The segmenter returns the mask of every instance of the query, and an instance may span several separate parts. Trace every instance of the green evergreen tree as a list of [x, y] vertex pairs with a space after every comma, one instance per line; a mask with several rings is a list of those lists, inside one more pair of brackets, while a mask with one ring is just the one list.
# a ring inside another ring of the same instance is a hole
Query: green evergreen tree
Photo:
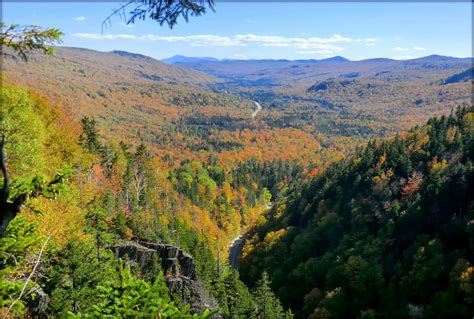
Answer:
[[120, 259], [116, 264], [116, 271], [113, 277], [102, 283], [97, 286], [99, 301], [94, 305], [90, 313], [70, 312], [69, 314], [71, 318], [81, 318], [85, 317], [98, 318], [207, 318], [210, 312], [206, 311], [201, 315], [189, 315], [187, 308], [182, 309], [178, 309], [172, 301], [171, 301], [162, 275], [157, 276], [156, 281], [152, 284], [132, 276], [129, 266], [124, 267]]
[[271, 282], [267, 273], [263, 272], [261, 277], [258, 281], [255, 289], [253, 293], [253, 296], [256, 303], [256, 318], [262, 319], [285, 318], [289, 315], [291, 315], [291, 311], [290, 313], [285, 312], [279, 301], [272, 291], [270, 286]]
[[97, 257], [95, 244], [91, 242], [85, 242], [77, 238], [73, 238], [66, 244], [64, 248], [51, 254], [46, 264], [43, 268], [43, 273], [47, 273], [48, 277], [43, 284], [45, 292], [49, 294], [51, 299], [46, 310], [46, 315], [61, 317], [66, 317], [69, 311], [79, 311], [86, 313], [92, 310], [92, 306], [99, 300], [99, 296], [96, 286], [100, 283], [107, 280], [113, 275], [113, 270], [111, 266], [111, 257], [108, 253], [99, 261]]

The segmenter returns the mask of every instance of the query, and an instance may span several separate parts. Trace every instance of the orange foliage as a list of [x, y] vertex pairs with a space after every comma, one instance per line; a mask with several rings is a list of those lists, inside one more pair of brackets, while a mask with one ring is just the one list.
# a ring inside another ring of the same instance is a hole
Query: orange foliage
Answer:
[[417, 191], [421, 185], [423, 181], [423, 176], [421, 172], [415, 171], [410, 176], [406, 185], [402, 187], [401, 193], [403, 197], [409, 197]]
[[318, 168], [313, 168], [308, 175], [308, 177], [313, 177], [317, 175], [319, 171]]

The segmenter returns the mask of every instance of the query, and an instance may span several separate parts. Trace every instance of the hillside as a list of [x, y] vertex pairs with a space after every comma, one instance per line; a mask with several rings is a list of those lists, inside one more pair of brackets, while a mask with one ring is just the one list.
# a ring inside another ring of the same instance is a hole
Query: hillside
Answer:
[[87, 115], [95, 118], [103, 135], [111, 139], [120, 139], [135, 147], [139, 139], [143, 139], [154, 153], [158, 152], [172, 164], [176, 164], [185, 159], [207, 159], [211, 154], [226, 162], [246, 159], [252, 156], [262, 159], [293, 159], [308, 160], [320, 149], [318, 140], [312, 133], [275, 124], [270, 131], [267, 126], [251, 119], [255, 107], [252, 101], [235, 94], [222, 94], [211, 91], [207, 86], [222, 81], [208, 74], [172, 65], [168, 65], [149, 57], [121, 51], [108, 53], [76, 48], [58, 48], [56, 56], [32, 54], [27, 65], [5, 49], [2, 67], [7, 82], [41, 91], [56, 103], [61, 103], [76, 121]]
[[284, 305], [295, 310], [298, 318], [404, 318], [411, 317], [434, 318], [470, 318], [474, 310], [473, 270], [474, 242], [473, 224], [474, 212], [474, 111], [472, 107], [458, 110], [456, 114], [430, 119], [426, 125], [390, 139], [372, 141], [351, 158], [335, 164], [309, 181], [295, 184], [285, 197], [277, 201], [260, 225], [249, 232], [240, 269], [245, 282], [252, 283], [264, 270], [268, 273], [273, 289]]
[[472, 82], [473, 78], [474, 68], [471, 67], [471, 68], [459, 73], [453, 75], [442, 81], [442, 84], [446, 85], [449, 84], [464, 82]]
[[[318, 166], [342, 157], [353, 150], [354, 146], [374, 136], [387, 136], [406, 130], [431, 116], [445, 114], [458, 105], [470, 101], [470, 83], [464, 82], [441, 86], [440, 81], [465, 70], [470, 60], [434, 56], [406, 61], [383, 59], [352, 61], [339, 57], [322, 60], [233, 60], [188, 62], [169, 65], [142, 55], [121, 51], [107, 53], [75, 48], [59, 48], [55, 57], [33, 54], [27, 66], [5, 50], [3, 67], [7, 82], [42, 91], [57, 103], [62, 103], [76, 120], [87, 115], [95, 118], [103, 135], [110, 139], [120, 139], [135, 147], [139, 138], [148, 143], [152, 152], [166, 158], [172, 166], [188, 158], [204, 160], [210, 156], [217, 157], [220, 162], [229, 164], [255, 157], [262, 161], [283, 159]], [[250, 118], [255, 108], [253, 100], [257, 101], [264, 107], [255, 119]]]
[[[0, 239], [0, 280], [4, 289], [0, 295], [0, 310], [3, 314], [11, 303], [11, 295], [18, 295], [30, 273], [29, 290], [11, 311], [16, 315], [55, 317], [92, 315], [141, 316], [164, 312], [170, 317], [190, 318], [192, 312], [208, 318], [210, 308], [219, 315], [249, 318], [293, 318], [289, 308], [299, 317], [377, 317], [403, 318], [412, 316], [470, 318], [473, 302], [472, 234], [474, 121], [472, 109], [458, 109], [455, 115], [430, 120], [427, 125], [391, 139], [372, 142], [351, 157], [328, 167], [318, 166], [310, 171], [296, 161], [247, 159], [236, 164], [217, 162], [215, 158], [182, 161], [177, 166], [152, 153], [143, 141], [136, 147], [102, 136], [93, 118], [85, 117], [78, 123], [65, 112], [65, 106], [49, 104], [48, 99], [37, 92], [9, 86], [4, 88], [0, 117], [11, 182], [10, 203], [21, 201], [22, 208]], [[248, 285], [240, 281], [238, 273], [230, 269], [226, 263], [227, 245], [235, 235], [253, 226], [249, 232], [239, 272]], [[36, 271], [30, 260], [43, 257]], [[261, 215], [269, 206], [274, 206], [267, 214]], [[192, 305], [191, 314], [185, 305]]]
[[[50, 317], [177, 318], [210, 318], [210, 310], [218, 315], [250, 317], [261, 316], [262, 311], [255, 301], [268, 300], [274, 314], [283, 318], [286, 313], [264, 280], [251, 292], [238, 278], [238, 274], [226, 266], [227, 245], [242, 228], [254, 223], [268, 204], [271, 196], [268, 190], [283, 181], [299, 178], [302, 168], [292, 162], [278, 161], [261, 164], [255, 160], [241, 162], [234, 169], [219, 164], [214, 157], [204, 161], [188, 160], [172, 164], [149, 151], [151, 145], [138, 138], [138, 146], [132, 147], [117, 139], [105, 139], [98, 130], [96, 121], [89, 117], [83, 117], [79, 123], [69, 116], [62, 105], [52, 105], [42, 93], [7, 85], [2, 89], [0, 115], [0, 159], [2, 196], [0, 200], [0, 315], [7, 317]], [[248, 171], [266, 172], [264, 178], [249, 178]]]
[[[177, 65], [209, 73], [223, 79], [225, 81], [209, 85], [217, 92], [230, 92], [258, 101], [277, 118], [288, 126], [301, 128], [308, 124], [328, 135], [361, 135], [366, 136], [394, 134], [401, 129], [405, 130], [434, 115], [444, 114], [458, 104], [470, 101], [471, 91], [470, 83], [460, 82], [450, 86], [441, 85], [441, 81], [469, 68], [473, 62], [471, 58], [455, 58], [439, 56], [429, 56], [411, 60], [373, 59], [358, 61], [350, 61], [336, 57], [325, 60], [233, 60], [186, 62]], [[326, 88], [322, 90], [313, 90], [318, 86]], [[276, 124], [268, 121], [269, 126]]]
[[[275, 84], [283, 84], [290, 79], [293, 81], [307, 81], [318, 78], [325, 78], [338, 76], [347, 73], [359, 72], [361, 75], [372, 76], [380, 76], [385, 72], [389, 72], [404, 73], [413, 78], [431, 76], [429, 75], [438, 74], [442, 70], [449, 73], [453, 70], [469, 66], [473, 59], [467, 58], [455, 58], [434, 55], [410, 60], [376, 59], [371, 59], [356, 61], [351, 61], [343, 57], [335, 57], [319, 60], [226, 60], [212, 61], [204, 60], [176, 62], [175, 64], [188, 68], [197, 70], [216, 75], [220, 77], [228, 79], [253, 80], [265, 78], [272, 78]], [[424, 74], [418, 76], [414, 73], [421, 70], [425, 70]]]

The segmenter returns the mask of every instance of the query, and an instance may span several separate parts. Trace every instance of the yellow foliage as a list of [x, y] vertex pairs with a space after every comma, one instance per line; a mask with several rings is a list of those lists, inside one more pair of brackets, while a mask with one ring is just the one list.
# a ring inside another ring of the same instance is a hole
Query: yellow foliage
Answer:
[[280, 230], [267, 233], [264, 239], [265, 244], [269, 247], [273, 244], [272, 243], [281, 237], [285, 235], [286, 231], [286, 229], [280, 229]]
[[280, 205], [276, 208], [275, 217], [276, 219], [280, 218], [282, 214], [286, 211], [286, 206], [287, 208], [286, 204], [282, 204]]
[[25, 215], [28, 220], [36, 222], [38, 225], [38, 231], [41, 236], [51, 236], [51, 238], [57, 245], [61, 246], [72, 238], [85, 238], [87, 237], [82, 230], [85, 220], [85, 214], [69, 196], [67, 197], [60, 197], [52, 200], [41, 197], [33, 199], [26, 210]]
[[465, 133], [472, 134], [474, 134], [474, 112], [467, 112], [463, 117], [463, 123], [465, 131]]
[[436, 157], [432, 159], [431, 166], [431, 173], [439, 172], [440, 171], [444, 171], [447, 167], [447, 161], [444, 159], [440, 162], [439, 163]]
[[453, 142], [457, 132], [457, 128], [456, 126], [452, 126], [448, 129], [447, 134], [447, 139], [449, 142]]
[[388, 172], [383, 172], [378, 176], [376, 176], [372, 177], [372, 182], [377, 185], [378, 184], [380, 184], [384, 182], [388, 182], [393, 175], [393, 171], [391, 168], [386, 171]]
[[465, 293], [470, 295], [474, 294], [474, 267], [470, 266], [469, 265], [461, 274], [460, 278], [461, 284], [461, 288]]
[[128, 240], [132, 239], [133, 235], [133, 233], [132, 229], [131, 229], [127, 226], [125, 230], [124, 235], [125, 239], [129, 239]]
[[330, 291], [328, 291], [325, 293], [325, 297], [328, 299], [332, 299], [333, 298], [339, 294], [340, 294], [342, 290], [341, 291], [341, 287], [336, 287], [336, 288]]

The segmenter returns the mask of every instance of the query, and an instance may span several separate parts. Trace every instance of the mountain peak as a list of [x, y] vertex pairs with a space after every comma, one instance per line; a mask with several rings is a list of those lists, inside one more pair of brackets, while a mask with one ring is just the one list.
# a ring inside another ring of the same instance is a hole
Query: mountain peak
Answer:
[[328, 58], [319, 60], [319, 62], [350, 62], [350, 60], [344, 57], [340, 56], [335, 56]]

